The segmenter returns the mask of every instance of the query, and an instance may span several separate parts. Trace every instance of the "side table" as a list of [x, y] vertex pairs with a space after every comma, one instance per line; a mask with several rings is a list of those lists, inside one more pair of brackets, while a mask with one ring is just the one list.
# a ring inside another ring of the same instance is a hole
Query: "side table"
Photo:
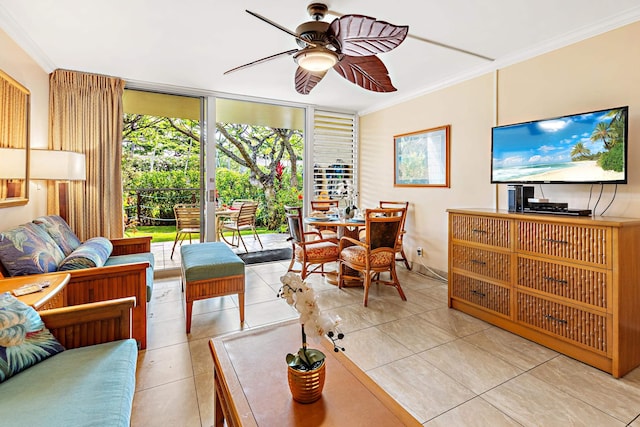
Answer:
[[42, 289], [41, 291], [17, 297], [18, 299], [31, 306], [38, 311], [62, 307], [66, 306], [66, 295], [64, 289], [70, 279], [70, 274], [66, 273], [51, 273], [49, 274], [42, 274], [0, 279], [0, 293], [9, 292], [13, 294], [11, 291], [25, 285], [49, 283], [48, 287]]

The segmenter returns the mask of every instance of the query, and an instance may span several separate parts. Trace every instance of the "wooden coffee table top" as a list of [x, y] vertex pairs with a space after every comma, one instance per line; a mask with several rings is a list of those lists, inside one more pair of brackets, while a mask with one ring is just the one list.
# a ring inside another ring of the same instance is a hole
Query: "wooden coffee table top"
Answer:
[[313, 348], [320, 348], [327, 356], [326, 381], [321, 399], [311, 404], [301, 404], [294, 401], [288, 387], [285, 357], [288, 352], [296, 352], [300, 346], [300, 323], [293, 321], [212, 339], [210, 345], [214, 361], [216, 404], [216, 425], [222, 425], [221, 408], [228, 426], [358, 426], [420, 426], [422, 425], [342, 353], [334, 353], [332, 344], [328, 340], [322, 339], [308, 343]]

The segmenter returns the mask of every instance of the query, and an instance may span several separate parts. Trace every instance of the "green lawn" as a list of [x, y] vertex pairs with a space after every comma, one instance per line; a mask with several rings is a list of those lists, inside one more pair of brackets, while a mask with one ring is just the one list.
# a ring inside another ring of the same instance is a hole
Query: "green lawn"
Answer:
[[[125, 237], [152, 236], [152, 243], [175, 241], [176, 231], [175, 226], [138, 226], [135, 231], [129, 230], [125, 231]], [[275, 232], [259, 227], [257, 229], [258, 234], [269, 234]], [[192, 240], [199, 240], [199, 234], [192, 234]], [[242, 235], [252, 234], [248, 231], [246, 232], [242, 232]], [[225, 236], [232, 234], [228, 231]]]

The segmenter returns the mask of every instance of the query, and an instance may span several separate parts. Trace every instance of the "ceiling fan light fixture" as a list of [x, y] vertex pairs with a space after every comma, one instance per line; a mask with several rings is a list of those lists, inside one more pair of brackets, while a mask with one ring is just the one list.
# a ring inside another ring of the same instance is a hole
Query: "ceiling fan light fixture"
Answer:
[[330, 50], [323, 47], [318, 47], [314, 48], [305, 48], [293, 57], [299, 66], [309, 71], [316, 72], [325, 71], [333, 67], [338, 61], [338, 54]]

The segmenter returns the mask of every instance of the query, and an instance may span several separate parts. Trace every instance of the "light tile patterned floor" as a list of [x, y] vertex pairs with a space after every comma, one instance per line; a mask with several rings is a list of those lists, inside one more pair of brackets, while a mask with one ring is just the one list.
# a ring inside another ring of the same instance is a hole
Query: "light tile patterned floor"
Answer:
[[[315, 274], [308, 280], [316, 289], [322, 309], [342, 317], [346, 354], [426, 426], [640, 426], [640, 368], [617, 380], [607, 374], [457, 311], [448, 309], [446, 285], [399, 267], [399, 273], [408, 301], [403, 303], [394, 289], [373, 286], [367, 309], [362, 306], [362, 288], [339, 290]], [[179, 278], [157, 279], [152, 300], [149, 304], [149, 348], [139, 354], [137, 382], [132, 419], [132, 426], [211, 426], [213, 422], [213, 399], [212, 362], [208, 347], [208, 338], [240, 329], [236, 297], [225, 297], [195, 302], [191, 335], [186, 335], [183, 304]], [[287, 262], [247, 266], [246, 295], [246, 329], [295, 318], [297, 313], [276, 295], [280, 277], [286, 270]]]

